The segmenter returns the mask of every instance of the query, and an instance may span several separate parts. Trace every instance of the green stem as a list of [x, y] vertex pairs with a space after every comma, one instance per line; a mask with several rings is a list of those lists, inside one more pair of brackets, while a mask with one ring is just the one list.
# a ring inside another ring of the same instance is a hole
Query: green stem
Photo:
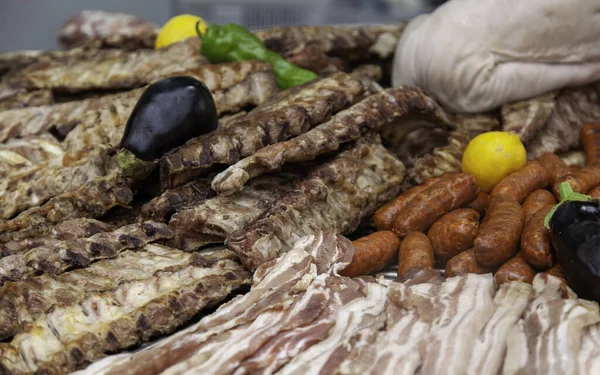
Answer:
[[153, 161], [144, 161], [137, 158], [134, 154], [127, 150], [122, 149], [117, 152], [115, 156], [115, 160], [118, 166], [126, 177], [132, 178], [137, 180], [141, 180], [147, 178], [154, 169], [157, 163], [157, 160]]
[[569, 182], [563, 182], [559, 184], [558, 189], [560, 198], [560, 202], [552, 208], [548, 214], [545, 218], [544, 222], [544, 226], [548, 229], [550, 229], [550, 222], [555, 212], [560, 205], [565, 202], [570, 201], [588, 201], [592, 199], [590, 196], [584, 194], [578, 193], [573, 191], [572, 187]]

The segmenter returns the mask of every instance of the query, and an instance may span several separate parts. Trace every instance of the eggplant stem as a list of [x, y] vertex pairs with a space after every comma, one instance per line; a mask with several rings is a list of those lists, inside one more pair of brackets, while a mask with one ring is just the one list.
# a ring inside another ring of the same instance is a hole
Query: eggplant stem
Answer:
[[559, 184], [558, 189], [560, 198], [560, 202], [553, 207], [545, 218], [544, 223], [545, 227], [550, 230], [550, 222], [555, 212], [560, 205], [565, 202], [570, 201], [588, 201], [592, 199], [590, 196], [580, 193], [574, 192], [572, 187], [569, 182], [563, 182]]

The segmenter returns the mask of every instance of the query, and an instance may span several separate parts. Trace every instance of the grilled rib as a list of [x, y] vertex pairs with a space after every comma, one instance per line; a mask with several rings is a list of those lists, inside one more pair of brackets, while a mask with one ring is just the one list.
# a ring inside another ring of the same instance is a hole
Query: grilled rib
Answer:
[[0, 343], [0, 369], [12, 374], [24, 374], [39, 371], [49, 374], [63, 374], [76, 369], [110, 353], [149, 340], [158, 334], [169, 334], [204, 308], [217, 304], [235, 289], [250, 283], [251, 275], [230, 257], [229, 253], [219, 252], [205, 256], [194, 254], [185, 262], [157, 271], [148, 277], [140, 280], [124, 280], [113, 290], [91, 291], [80, 301], [52, 307], [8, 343]]
[[193, 204], [187, 204], [186, 208], [178, 210], [169, 223], [169, 227], [175, 232], [174, 244], [178, 248], [186, 250], [192, 250], [210, 243], [223, 243], [227, 236], [237, 230], [241, 229], [246, 225], [255, 220], [285, 194], [293, 189], [296, 181], [300, 178], [301, 173], [282, 173], [277, 175], [263, 177], [252, 181], [242, 191], [230, 196], [218, 196]]
[[3, 293], [0, 297], [0, 341], [12, 336], [24, 330], [26, 324], [32, 322], [54, 305], [68, 305], [77, 303], [84, 299], [87, 293], [114, 290], [123, 282], [150, 278], [155, 272], [185, 263], [194, 256], [192, 254], [152, 244], [139, 249], [123, 251], [116, 258], [99, 261], [92, 264], [88, 267], [71, 271], [58, 276], [46, 274], [15, 282], [7, 282], [3, 288]]
[[61, 61], [44, 61], [27, 66], [9, 80], [12, 87], [25, 87], [30, 90], [35, 89], [48, 89], [61, 92], [77, 92], [89, 90], [116, 89], [127, 89], [142, 86], [166, 75], [188, 69], [194, 69], [201, 65], [208, 63], [207, 59], [199, 54], [199, 41], [196, 37], [159, 50], [141, 50], [128, 52], [108, 50], [101, 51], [92, 59], [71, 61], [69, 65]]
[[103, 47], [109, 47], [129, 49], [148, 48], [153, 48], [158, 32], [160, 28], [156, 25], [143, 19], [128, 14], [107, 12], [96, 10], [84, 10], [69, 18], [63, 25], [59, 31], [58, 36], [59, 42], [63, 48], [70, 48], [91, 41], [95, 41], [100, 42]]
[[46, 224], [56, 223], [69, 219], [86, 217], [91, 218], [100, 217], [116, 206], [125, 207], [133, 200], [133, 193], [128, 184], [127, 178], [118, 174], [111, 174], [106, 176], [93, 179], [87, 182], [76, 190], [57, 195], [41, 206], [35, 207], [23, 212], [13, 219], [8, 221], [0, 222], [0, 233], [34, 228]]
[[36, 91], [17, 93], [13, 96], [8, 97], [6, 98], [0, 99], [0, 112], [11, 109], [40, 106], [45, 105], [52, 104], [54, 100], [51, 90], [38, 90]]
[[319, 230], [349, 233], [356, 229], [361, 220], [371, 214], [382, 204], [399, 192], [401, 182], [405, 175], [405, 169], [401, 162], [381, 145], [379, 136], [369, 136], [358, 141], [349, 149], [336, 156], [330, 161], [315, 168], [304, 180], [300, 181], [294, 190], [281, 198], [257, 220], [230, 235], [227, 240], [228, 247], [237, 253], [248, 268], [255, 269], [261, 264], [268, 261], [289, 250], [296, 239]]
[[183, 146], [162, 157], [160, 165], [162, 186], [166, 188], [177, 186], [202, 173], [215, 164], [233, 164], [243, 157], [248, 156], [265, 146], [282, 141], [305, 132], [313, 126], [328, 120], [334, 114], [346, 108], [376, 90], [373, 83], [360, 81], [343, 73], [338, 73], [330, 77], [322, 79], [280, 94], [247, 114], [229, 121], [226, 127], [210, 134], [193, 139]]
[[212, 183], [212, 188], [220, 194], [228, 195], [243, 188], [248, 179], [279, 169], [286, 163], [301, 162], [313, 159], [319, 155], [336, 150], [344, 143], [354, 141], [368, 132], [377, 131], [383, 126], [393, 124], [396, 128], [402, 125], [396, 123], [403, 117], [410, 114], [426, 114], [434, 116], [439, 122], [447, 127], [451, 127], [452, 121], [436, 101], [421, 90], [416, 88], [400, 87], [402, 88], [389, 89], [370, 96], [346, 110], [339, 112], [328, 121], [288, 141], [268, 146], [241, 160], [216, 176]]
[[126, 225], [112, 232], [99, 233], [88, 238], [63, 241], [57, 244], [35, 248], [25, 252], [7, 256], [0, 259], [0, 283], [8, 281], [17, 281], [41, 273], [46, 273], [58, 275], [71, 268], [78, 268], [85, 267], [94, 261], [99, 259], [114, 258], [121, 252], [128, 249], [134, 249], [159, 240], [172, 238], [173, 234], [164, 223], [145, 222], [137, 224]]
[[[262, 39], [268, 48], [282, 54], [285, 57], [295, 51], [315, 45], [325, 54], [342, 58], [349, 61], [362, 59], [366, 59], [370, 56], [376, 56], [380, 59], [385, 59], [392, 56], [398, 40], [404, 28], [404, 24], [391, 25], [363, 26], [354, 27], [336, 26], [311, 26], [275, 27], [265, 31], [256, 32], [257, 36]], [[302, 61], [293, 61], [297, 64], [302, 65]]]
[[[60, 135], [65, 136], [76, 126], [81, 123], [83, 128], [90, 126], [89, 121], [94, 125], [100, 118], [100, 122], [112, 112], [114, 121], [123, 127], [131, 110], [143, 92], [143, 87], [127, 92], [39, 107], [0, 112], [0, 141], [13, 137], [35, 134], [55, 128]], [[238, 108], [259, 104], [264, 101], [275, 92], [276, 88], [271, 65], [267, 63], [256, 61], [243, 61], [241, 62], [204, 65], [195, 69], [170, 72], [164, 76], [177, 75], [190, 75], [204, 82], [214, 95], [219, 113], [234, 111]]]

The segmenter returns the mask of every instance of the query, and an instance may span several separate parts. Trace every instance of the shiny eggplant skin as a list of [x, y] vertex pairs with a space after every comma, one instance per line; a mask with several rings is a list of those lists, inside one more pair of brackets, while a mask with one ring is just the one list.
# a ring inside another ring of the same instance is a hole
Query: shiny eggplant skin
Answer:
[[210, 90], [200, 81], [192, 77], [184, 76], [177, 76], [160, 80], [148, 86], [136, 104], [128, 120], [121, 143], [121, 147], [131, 152], [138, 158], [144, 161], [148, 161], [156, 159], [172, 149], [182, 145], [191, 139], [215, 130], [218, 124], [218, 118], [215, 103]]
[[593, 200], [589, 201], [570, 201], [562, 203], [557, 209], [550, 222], [551, 240], [558, 260], [570, 285], [581, 298], [600, 301], [600, 207], [598, 201]]

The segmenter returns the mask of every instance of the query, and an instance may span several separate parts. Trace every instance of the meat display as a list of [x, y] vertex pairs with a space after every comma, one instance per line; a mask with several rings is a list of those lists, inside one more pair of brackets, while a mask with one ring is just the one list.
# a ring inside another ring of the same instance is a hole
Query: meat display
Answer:
[[[429, 93], [411, 86], [390, 87], [391, 61], [406, 24], [279, 27], [254, 33], [275, 53], [263, 51], [283, 64], [292, 63], [310, 70], [301, 82], [267, 61], [243, 60], [242, 45], [220, 60], [220, 38], [194, 37], [157, 50], [153, 48], [159, 27], [136, 16], [85, 10], [66, 21], [58, 37], [65, 50], [0, 52], [0, 374], [233, 374], [451, 374], [595, 374], [600, 372], [600, 310], [594, 287], [586, 277], [598, 268], [592, 250], [596, 218], [590, 210], [579, 210], [575, 227], [561, 207], [597, 208], [597, 201], [570, 202], [553, 210], [558, 201], [566, 198], [600, 197], [597, 127], [600, 123], [599, 84], [561, 90], [478, 114], [450, 113]], [[519, 138], [498, 133], [498, 147], [493, 134], [477, 135], [495, 130], [516, 132], [526, 147], [527, 162]], [[512, 170], [494, 167], [499, 154], [505, 152]], [[461, 170], [466, 148], [478, 151], [464, 159], [480, 166]], [[584, 272], [573, 274], [572, 257]], [[210, 29], [234, 32], [238, 25]], [[579, 244], [559, 243], [571, 235]]]
[[[496, 288], [490, 275], [469, 275], [450, 278], [444, 281], [438, 276], [419, 274], [405, 284], [369, 277], [350, 279], [337, 273], [351, 261], [353, 249], [345, 238], [328, 233], [319, 233], [298, 239], [290, 251], [260, 267], [256, 272], [250, 292], [225, 304], [193, 326], [138, 352], [108, 357], [77, 373], [81, 375], [196, 373], [224, 374], [266, 373], [289, 374], [337, 373], [342, 374], [431, 374], [498, 373], [517, 374], [520, 370], [538, 373], [538, 368], [544, 368], [548, 374], [585, 373], [588, 367], [578, 367], [578, 363], [595, 362], [592, 348], [600, 318], [597, 304], [577, 299], [559, 279], [546, 274], [537, 275], [533, 286], [519, 282], [510, 282]], [[536, 329], [541, 323], [545, 329]]]
[[328, 162], [313, 169], [307, 177], [299, 182], [295, 189], [282, 197], [258, 219], [242, 229], [231, 234], [227, 240], [228, 247], [237, 253], [245, 265], [251, 269], [256, 269], [259, 265], [272, 259], [291, 248], [296, 239], [319, 230], [349, 233], [355, 230], [362, 219], [372, 214], [381, 205], [399, 193], [400, 184], [405, 175], [405, 169], [401, 162], [380, 144], [379, 136], [371, 136], [360, 140]]

